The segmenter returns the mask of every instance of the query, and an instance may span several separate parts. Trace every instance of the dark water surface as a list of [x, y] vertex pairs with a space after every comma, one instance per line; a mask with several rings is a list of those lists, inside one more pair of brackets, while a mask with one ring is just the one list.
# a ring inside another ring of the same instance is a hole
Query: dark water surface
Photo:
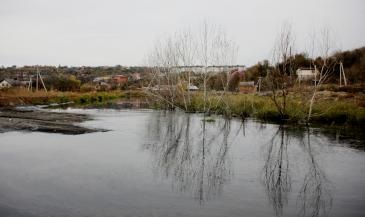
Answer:
[[83, 123], [83, 125], [98, 128], [110, 129], [112, 131], [72, 136], [67, 135], [40, 133], [9, 132], [0, 134], [0, 216], [38, 216], [42, 217], [91, 216], [105, 217], [134, 216], [323, 216], [365, 216], [365, 156], [361, 134], [343, 140], [340, 133], [335, 134], [325, 133], [319, 130], [258, 123], [253, 121], [227, 120], [216, 117], [214, 122], [204, 122], [202, 115], [192, 115], [145, 110], [68, 110], [72, 112], [88, 113], [95, 116], [96, 120]]

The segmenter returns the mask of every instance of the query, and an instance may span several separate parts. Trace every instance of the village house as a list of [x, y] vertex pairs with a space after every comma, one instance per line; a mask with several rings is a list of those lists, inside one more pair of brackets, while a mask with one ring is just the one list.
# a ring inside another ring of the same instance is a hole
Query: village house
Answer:
[[3, 79], [0, 83], [0, 89], [2, 89], [11, 88], [12, 86], [11, 82], [7, 79]]
[[95, 77], [93, 80], [94, 83], [107, 82], [108, 82], [112, 79], [111, 78], [110, 76], [102, 76], [100, 77]]
[[2, 79], [4, 80], [0, 81], [0, 89], [5, 89], [13, 87], [27, 87], [29, 85], [29, 81], [22, 81], [11, 79]]
[[113, 76], [104, 76], [96, 77], [93, 79], [93, 83], [97, 83], [96, 84], [98, 87], [110, 89], [111, 86], [121, 86], [125, 85], [128, 81], [128, 77], [124, 75], [115, 75]]
[[299, 82], [302, 81], [317, 80], [317, 79], [319, 75], [319, 71], [317, 69], [305, 68], [300, 68], [296, 71], [298, 78]]
[[242, 93], [246, 93], [244, 94], [251, 93], [255, 93], [256, 91], [256, 86], [254, 82], [255, 81], [249, 81], [247, 82], [240, 82], [239, 85], [239, 92]]
[[198, 91], [199, 89], [197, 86], [193, 85], [188, 85], [187, 88], [187, 90], [192, 91]]

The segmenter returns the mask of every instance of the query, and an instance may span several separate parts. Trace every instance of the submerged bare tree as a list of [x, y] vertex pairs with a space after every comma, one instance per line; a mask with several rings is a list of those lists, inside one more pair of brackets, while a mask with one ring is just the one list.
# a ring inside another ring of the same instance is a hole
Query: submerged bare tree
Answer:
[[[208, 112], [213, 105], [210, 99], [207, 84], [212, 75], [208, 67], [214, 65], [233, 65], [237, 51], [237, 47], [234, 42], [228, 39], [224, 31], [219, 27], [205, 23], [196, 31], [187, 30], [176, 33], [164, 41], [157, 42], [154, 49], [149, 56], [149, 64], [152, 69], [153, 76], [146, 93], [151, 94], [172, 108], [178, 107], [186, 111], [189, 110], [191, 103], [191, 95], [190, 88], [193, 74], [201, 80], [201, 88], [203, 92], [203, 111]], [[193, 72], [192, 66], [199, 66], [202, 70], [199, 72]], [[227, 70], [227, 77], [230, 76]], [[223, 94], [218, 96], [222, 98]], [[227, 81], [225, 86], [228, 86]], [[227, 78], [226, 81], [230, 80]]]
[[[312, 62], [312, 66], [314, 67], [316, 74], [319, 70], [319, 75], [316, 75], [314, 85], [312, 89], [312, 93], [309, 102], [309, 106], [307, 118], [308, 123], [313, 115], [313, 107], [318, 89], [327, 81], [330, 76], [334, 73], [336, 65], [338, 64], [338, 60], [333, 57], [330, 57], [330, 53], [333, 48], [333, 44], [330, 32], [328, 28], [324, 28], [320, 31], [320, 35], [317, 37], [314, 31], [311, 36], [310, 53]], [[315, 56], [318, 56], [317, 62]]]
[[272, 99], [281, 117], [284, 118], [286, 115], [287, 98], [289, 91], [288, 89], [292, 82], [294, 75], [294, 70], [292, 62], [292, 52], [294, 48], [294, 37], [292, 31], [292, 27], [289, 23], [284, 23], [279, 34], [277, 38], [273, 49], [272, 62], [274, 67], [267, 75], [266, 81], [269, 87], [272, 92]]
[[[233, 65], [235, 61], [237, 51], [237, 47], [235, 43], [227, 38], [226, 34], [218, 27], [204, 22], [203, 26], [198, 32], [197, 55], [198, 64], [204, 67], [203, 71], [200, 75], [203, 81], [204, 103], [204, 111], [208, 112], [213, 105], [208, 96], [207, 83], [213, 74], [208, 71], [208, 65], [218, 65], [222, 66], [229, 65]], [[226, 81], [223, 85], [224, 92], [220, 94], [219, 99], [222, 100], [223, 93], [228, 89], [229, 71], [223, 69], [226, 73]]]
[[178, 83], [178, 75], [174, 66], [176, 66], [179, 59], [178, 56], [177, 44], [172, 38], [168, 38], [164, 43], [160, 42], [162, 41], [156, 42], [156, 44], [153, 51], [153, 55], [149, 55], [149, 60], [150, 64], [153, 64], [151, 68], [152, 78], [149, 85], [147, 89], [148, 93], [152, 95], [160, 100], [166, 104], [169, 108], [173, 108], [177, 107], [175, 100], [177, 99], [178, 95], [177, 87]]

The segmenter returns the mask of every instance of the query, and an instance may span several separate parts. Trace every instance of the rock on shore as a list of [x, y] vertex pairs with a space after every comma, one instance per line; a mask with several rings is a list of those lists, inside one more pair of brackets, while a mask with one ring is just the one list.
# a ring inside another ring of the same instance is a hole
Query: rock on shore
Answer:
[[74, 124], [80, 123], [84, 121], [91, 120], [90, 116], [83, 114], [53, 112], [38, 110], [19, 110], [11, 108], [12, 109], [0, 109], [0, 132], [14, 131], [18, 130], [27, 131], [34, 131], [54, 133], [68, 134], [72, 135], [104, 131], [106, 130], [88, 128], [76, 125]]

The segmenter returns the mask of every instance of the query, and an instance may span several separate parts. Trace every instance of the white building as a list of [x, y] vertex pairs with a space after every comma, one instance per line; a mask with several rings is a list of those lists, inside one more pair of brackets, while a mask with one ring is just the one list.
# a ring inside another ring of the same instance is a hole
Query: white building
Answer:
[[319, 71], [316, 69], [300, 68], [296, 71], [299, 81], [300, 81], [317, 80], [319, 77]]
[[10, 81], [6, 79], [5, 79], [1, 81], [0, 84], [0, 89], [3, 89], [12, 87], [12, 85]]
[[196, 73], [202, 73], [206, 72], [215, 74], [219, 73], [224, 72], [235, 70], [237, 69], [242, 71], [244, 68], [244, 66], [240, 65], [229, 65], [225, 66], [206, 66], [208, 67], [200, 66], [184, 66], [172, 67], [172, 71], [173, 70], [179, 73], [183, 72], [187, 72], [190, 71]]
[[93, 80], [94, 83], [105, 82], [109, 82], [111, 80], [111, 76], [103, 76], [99, 77], [95, 77]]
[[192, 91], [196, 91], [200, 89], [196, 86], [194, 85], [193, 85], [188, 85], [187, 88], [187, 90]]
[[20, 88], [29, 86], [29, 81], [22, 81], [11, 79], [4, 79], [0, 81], [0, 89], [2, 89], [14, 87], [20, 87]]

